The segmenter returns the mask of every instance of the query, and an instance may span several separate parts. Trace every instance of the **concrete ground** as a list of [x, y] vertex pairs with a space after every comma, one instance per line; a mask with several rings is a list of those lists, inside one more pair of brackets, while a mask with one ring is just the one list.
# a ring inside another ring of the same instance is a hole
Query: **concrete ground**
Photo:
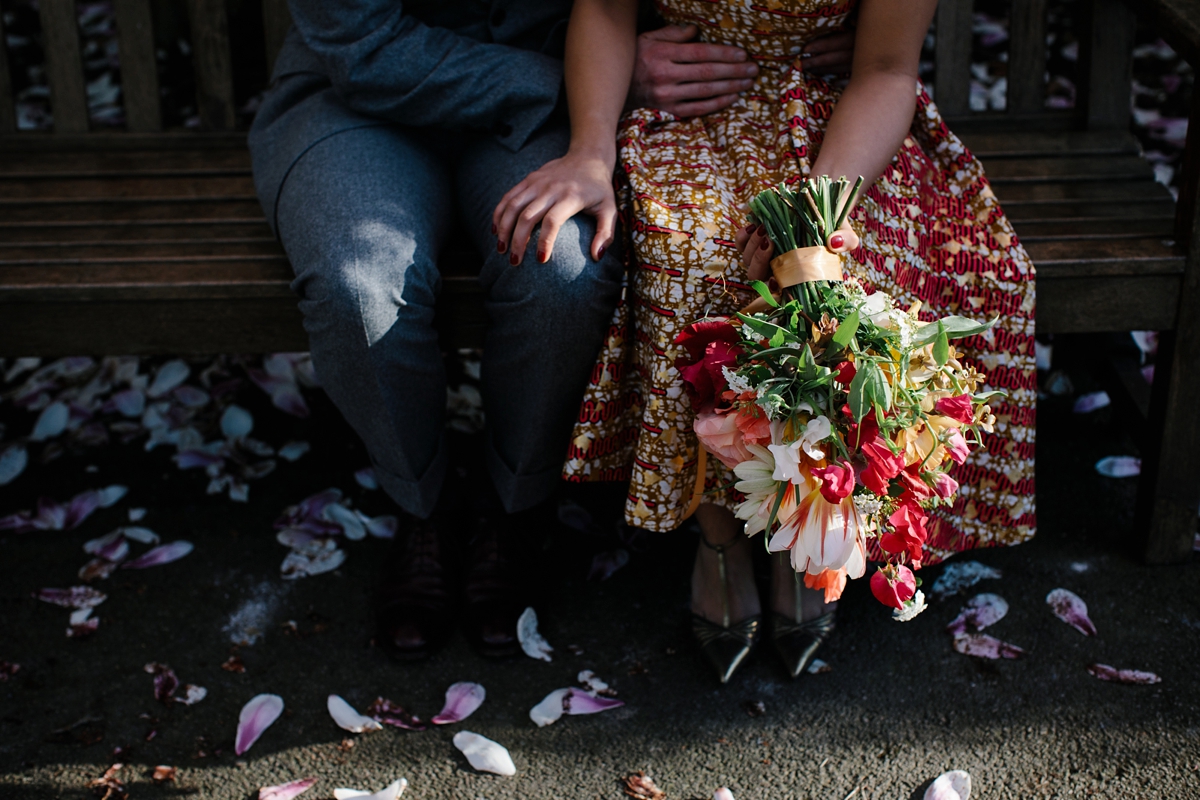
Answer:
[[[89, 797], [86, 784], [118, 759], [128, 765], [120, 772], [133, 798], [249, 798], [260, 787], [317, 775], [306, 798], [328, 798], [339, 785], [376, 791], [402, 775], [411, 783], [406, 798], [622, 798], [621, 777], [644, 769], [673, 800], [708, 797], [723, 784], [738, 798], [919, 798], [932, 777], [950, 768], [970, 771], [978, 798], [1200, 798], [1200, 572], [1195, 564], [1151, 568], [1140, 565], [1124, 547], [1133, 534], [1133, 480], [1102, 479], [1090, 466], [1101, 456], [1131, 452], [1120, 417], [1110, 408], [1085, 416], [1070, 414], [1070, 398], [1050, 398], [1039, 409], [1039, 535], [1030, 545], [965, 555], [1003, 570], [1004, 577], [967, 590], [998, 592], [1011, 604], [1010, 614], [987, 632], [1026, 649], [1021, 660], [983, 661], [954, 653], [944, 628], [966, 596], [941, 600], [910, 624], [895, 624], [859, 581], [847, 590], [838, 631], [820, 654], [832, 671], [789, 681], [771, 650], [763, 647], [731, 685], [720, 689], [690, 643], [686, 620], [687, 576], [696, 539], [688, 532], [644, 538], [629, 564], [604, 583], [585, 580], [592, 555], [614, 544], [563, 530], [554, 533], [541, 628], [555, 650], [553, 662], [480, 660], [460, 638], [424, 664], [396, 666], [369, 645], [367, 600], [386, 541], [348, 542], [348, 561], [334, 573], [287, 582], [278, 575], [285, 549], [274, 540], [272, 522], [285, 507], [326, 486], [340, 486], [372, 513], [387, 513], [386, 498], [357, 488], [351, 474], [366, 463], [361, 447], [324, 398], [310, 394], [315, 414], [301, 421], [273, 412], [251, 386], [243, 392], [266, 440], [309, 439], [314, 451], [253, 485], [246, 505], [204, 494], [205, 477], [174, 469], [165, 450], [144, 453], [139, 444], [86, 449], [34, 467], [0, 492], [0, 516], [31, 505], [40, 494], [62, 500], [83, 489], [123, 482], [130, 495], [73, 531], [0, 535], [0, 659], [22, 665], [0, 688], [0, 797], [7, 799]], [[75, 585], [84, 541], [124, 524], [127, 507], [147, 507], [144, 524], [169, 539], [194, 540], [197, 550], [179, 562], [142, 571], [122, 571], [94, 585], [108, 593], [98, 632], [86, 639], [65, 638], [67, 611], [30, 598], [37, 588]], [[337, 692], [361, 710], [380, 694], [427, 718], [440, 710], [445, 687], [463, 679], [484, 684], [488, 699], [468, 721], [421, 732], [393, 730], [355, 736], [336, 728], [325, 709], [325, 696]], [[591, 669], [617, 689], [625, 707], [536, 729], [527, 712], [551, 690], [571, 685], [581, 669]], [[260, 692], [278, 693], [287, 703], [284, 714], [242, 758], [231, 751], [239, 709]], [[476, 773], [450, 742], [464, 728], [504, 743], [518, 768], [514, 778]], [[142, 665], [153, 660], [171, 665], [182, 682], [206, 686], [209, 695], [194, 707], [160, 705]], [[1099, 635], [1087, 638], [1053, 617], [1043, 599], [1054, 587], [1067, 587], [1086, 599]], [[1155, 671], [1161, 684], [1133, 686], [1101, 682], [1084, 671], [1093, 662]], [[262, 629], [255, 644], [233, 649], [227, 628], [238, 613]], [[148, 777], [155, 764], [177, 767], [176, 782], [158, 785]], [[11, 432], [29, 426], [28, 416], [6, 409]], [[240, 675], [220, 668], [233, 651], [245, 662]], [[927, 590], [942, 567], [922, 572]]]

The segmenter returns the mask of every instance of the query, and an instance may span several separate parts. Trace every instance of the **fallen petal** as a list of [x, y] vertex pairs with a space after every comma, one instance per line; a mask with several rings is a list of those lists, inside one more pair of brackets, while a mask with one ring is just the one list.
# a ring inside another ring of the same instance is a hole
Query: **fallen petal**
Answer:
[[139, 569], [166, 564], [181, 559], [193, 551], [194, 546], [190, 541], [178, 540], [152, 549], [139, 557], [123, 564], [121, 568], [130, 569]]
[[998, 579], [1003, 576], [999, 570], [976, 561], [953, 562], [947, 565], [934, 583], [931, 592], [936, 600], [959, 592], [985, 579]]
[[956, 651], [966, 655], [991, 659], [1005, 658], [1010, 659], [1019, 658], [1024, 654], [1024, 650], [985, 634], [959, 634], [953, 638], [953, 646]]
[[832, 667], [827, 663], [820, 659], [813, 659], [806, 670], [807, 673], [812, 674], [820, 674], [832, 672]]
[[583, 670], [577, 674], [577, 680], [587, 691], [599, 693], [609, 689], [609, 685], [601, 679], [591, 670]]
[[69, 638], [80, 638], [88, 636], [94, 633], [98, 628], [100, 621], [98, 617], [92, 617], [79, 624], [72, 624], [66, 630], [66, 636]]
[[290, 782], [279, 786], [265, 787], [259, 789], [258, 800], [291, 800], [309, 789], [319, 780], [315, 776]]
[[1074, 404], [1073, 408], [1073, 412], [1079, 414], [1088, 413], [1095, 410], [1109, 406], [1112, 402], [1106, 391], [1097, 391], [1084, 394], [1079, 397]]
[[366, 467], [355, 472], [354, 476], [357, 483], [363, 488], [367, 490], [377, 490], [379, 486], [375, 470], [371, 467]]
[[153, 545], [157, 545], [160, 540], [159, 536], [154, 532], [148, 528], [131, 526], [119, 529], [125, 538], [133, 540], [143, 544]]
[[1115, 478], [1129, 477], [1139, 475], [1141, 471], [1141, 459], [1129, 456], [1110, 456], [1102, 459], [1095, 464], [1095, 468], [1098, 473], [1106, 477]]
[[111, 507], [124, 497], [128, 491], [128, 487], [115, 484], [96, 491], [99, 507], [104, 508]]
[[146, 392], [149, 397], [156, 398], [166, 394], [186, 380], [190, 373], [190, 367], [182, 360], [176, 359], [167, 362], [160, 367], [156, 373], [152, 382]]
[[198, 409], [203, 407], [209, 403], [211, 399], [210, 395], [200, 388], [184, 384], [176, 387], [172, 393], [173, 398], [184, 406], [191, 409]]
[[947, 627], [948, 632], [956, 635], [965, 632], [968, 625], [976, 631], [980, 631], [989, 626], [996, 623], [1006, 615], [1009, 609], [1008, 603], [1000, 595], [985, 593], [971, 598], [966, 604], [963, 610]]
[[366, 711], [376, 720], [381, 723], [406, 730], [424, 730], [428, 727], [416, 717], [408, 712], [403, 707], [379, 696]]
[[179, 685], [178, 679], [175, 673], [169, 666], [156, 662], [144, 664], [144, 671], [153, 675], [154, 694], [155, 699], [165, 704], [169, 704], [172, 700], [175, 692]]
[[567, 688], [553, 690], [541, 701], [530, 710], [529, 715], [531, 720], [540, 727], [555, 723], [565, 712], [564, 701], [571, 690]]
[[364, 526], [367, 532], [374, 537], [388, 539], [394, 538], [398, 525], [398, 520], [395, 516], [387, 515], [377, 517], [368, 519], [364, 522]]
[[45, 588], [33, 594], [35, 598], [58, 606], [76, 609], [87, 609], [94, 608], [106, 600], [107, 595], [90, 587], [84, 586], [77, 586], [67, 589]]
[[623, 706], [624, 702], [618, 699], [594, 695], [588, 692], [576, 689], [569, 689], [563, 700], [564, 712], [570, 715], [578, 715], [591, 714]]
[[334, 790], [334, 800], [350, 800], [354, 797], [358, 800], [398, 800], [408, 786], [407, 779], [401, 778], [391, 784], [387, 787], [373, 794], [362, 790], [339, 788]]
[[331, 716], [337, 725], [343, 729], [353, 733], [362, 733], [382, 729], [382, 725], [373, 718], [360, 714], [346, 701], [338, 695], [330, 694], [327, 698], [327, 708]]
[[119, 528], [104, 536], [90, 540], [83, 545], [83, 549], [87, 553], [109, 561], [121, 561], [128, 555], [129, 545], [122, 529]]
[[901, 608], [892, 610], [892, 617], [893, 621], [904, 622], [910, 621], [923, 612], [927, 607], [925, 596], [923, 591], [918, 589], [912, 598], [905, 602]]
[[281, 565], [281, 576], [285, 579], [294, 579], [321, 574], [332, 571], [341, 565], [346, 557], [345, 551], [337, 548], [336, 543], [331, 540], [325, 540], [328, 548], [319, 553], [312, 555], [295, 551], [288, 554]]
[[448, 724], [458, 722], [468, 717], [482, 705], [486, 696], [486, 691], [482, 685], [471, 682], [458, 682], [451, 685], [445, 693], [445, 703], [441, 712], [430, 721], [434, 724]]
[[635, 800], [665, 800], [666, 794], [658, 787], [653, 779], [642, 771], [639, 771], [626, 776], [623, 780], [625, 794]]
[[459, 731], [453, 738], [453, 743], [466, 757], [471, 766], [478, 770], [511, 777], [517, 771], [509, 753], [503, 746], [478, 734], [467, 731]]
[[290, 462], [296, 461], [311, 449], [311, 445], [305, 441], [290, 441], [281, 447], [278, 451], [278, 456]]
[[154, 767], [151, 777], [154, 783], [160, 783], [175, 782], [177, 774], [177, 768], [173, 766], [159, 765]]
[[240, 756], [253, 745], [267, 728], [277, 720], [284, 708], [284, 702], [280, 696], [273, 694], [259, 694], [250, 700], [242, 709], [240, 713], [235, 742], [235, 753]]
[[0, 682], [4, 682], [8, 680], [9, 677], [16, 674], [20, 669], [20, 664], [0, 660]]
[[102, 507], [103, 496], [101, 492], [96, 490], [90, 490], [74, 496], [67, 505], [62, 516], [62, 528], [69, 530], [78, 526], [88, 517], [98, 509]]
[[554, 650], [538, 631], [538, 621], [536, 611], [531, 607], [527, 607], [519, 618], [517, 631], [520, 644], [525, 654], [532, 658], [548, 662], [552, 660], [549, 654]]
[[248, 435], [253, 430], [253, 417], [248, 411], [235, 404], [230, 404], [221, 415], [220, 425], [223, 435], [230, 440], [239, 439]]
[[1153, 672], [1123, 669], [1117, 669], [1111, 666], [1103, 664], [1092, 664], [1087, 667], [1088, 672], [1100, 680], [1132, 684], [1155, 684], [1161, 682], [1161, 678]]
[[588, 580], [606, 580], [630, 561], [630, 553], [622, 547], [614, 550], [599, 553], [594, 556], [588, 575]]
[[1076, 594], [1063, 588], [1058, 588], [1047, 594], [1046, 601], [1051, 607], [1053, 612], [1057, 617], [1085, 635], [1094, 635], [1098, 632], [1088, 616], [1086, 603]]
[[299, 418], [308, 418], [310, 411], [297, 386], [293, 384], [284, 384], [279, 386], [271, 393], [271, 397], [273, 405], [283, 411]]
[[322, 513], [323, 518], [340, 526], [347, 539], [357, 541], [366, 537], [366, 531], [361, 520], [356, 512], [339, 503], [333, 503], [326, 506]]
[[85, 582], [90, 582], [96, 580], [101, 580], [109, 578], [119, 565], [119, 562], [98, 557], [91, 560], [81, 567], [77, 575], [79, 579]]
[[114, 394], [106, 405], [126, 417], [131, 419], [141, 417], [145, 410], [146, 402], [145, 394], [140, 389], [132, 388]]
[[183, 470], [197, 468], [207, 468], [211, 466], [222, 465], [226, 462], [225, 456], [219, 452], [212, 452], [201, 449], [189, 449], [178, 452], [172, 458], [179, 469]]
[[956, 770], [944, 773], [936, 778], [927, 789], [922, 800], [968, 800], [971, 789], [971, 779], [967, 772], [960, 770]]
[[720, 787], [713, 793], [713, 800], [734, 800], [734, 797], [731, 791], [725, 787]]
[[182, 698], [178, 696], [174, 698], [175, 702], [189, 706], [199, 702], [207, 696], [207, 688], [191, 684], [187, 684], [182, 688], [183, 694]]
[[145, 517], [147, 510], [142, 507], [128, 508], [128, 520], [131, 522], [136, 522], [140, 521]]
[[43, 409], [37, 420], [29, 437], [33, 441], [44, 441], [59, 436], [66, 428], [70, 418], [70, 412], [67, 405], [61, 401], [57, 401]]
[[72, 626], [82, 625], [86, 623], [93, 613], [93, 608], [85, 608], [73, 611], [69, 617], [69, 625]]
[[24, 445], [14, 444], [0, 452], [0, 486], [6, 485], [16, 479], [25, 469], [28, 463], [28, 454]]

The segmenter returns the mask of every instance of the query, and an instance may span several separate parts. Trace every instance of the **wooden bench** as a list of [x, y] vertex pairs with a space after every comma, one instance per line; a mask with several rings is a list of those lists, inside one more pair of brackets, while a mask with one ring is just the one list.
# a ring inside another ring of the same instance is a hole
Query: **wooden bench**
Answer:
[[[187, 0], [202, 131], [161, 131], [149, 0], [116, 0], [128, 131], [89, 132], [73, 0], [40, 0], [55, 128], [54, 133], [16, 133], [12, 103], [0, 104], [0, 356], [290, 351], [307, 349], [284, 252], [271, 236], [254, 195], [244, 132], [235, 132], [231, 59], [224, 0]], [[1152, 564], [1189, 559], [1200, 500], [1200, 433], [1189, 400], [1200, 395], [1200, 245], [1194, 198], [1200, 161], [1196, 136], [1189, 137], [1180, 204], [1157, 182], [1128, 127], [1133, 14], [1117, 0], [1094, 0], [1080, 58], [1083, 73], [1077, 109], [1045, 110], [1045, 0], [1013, 0], [1006, 112], [969, 113], [971, 0], [944, 0], [937, 14], [936, 100], [956, 131], [982, 159], [997, 193], [1038, 268], [1038, 333], [1163, 330], [1143, 449], [1144, 469], [1139, 488], [1140, 550]], [[445, 291], [437, 313], [449, 347], [480, 345], [484, 317], [471, 254], [455, 251], [444, 257]], [[1162, 35], [1193, 64], [1200, 46], [1200, 0], [1145, 0], [1139, 6], [1156, 15]], [[271, 64], [289, 23], [284, 0], [264, 0], [265, 47]], [[0, 30], [0, 98], [11, 98], [11, 88]]]

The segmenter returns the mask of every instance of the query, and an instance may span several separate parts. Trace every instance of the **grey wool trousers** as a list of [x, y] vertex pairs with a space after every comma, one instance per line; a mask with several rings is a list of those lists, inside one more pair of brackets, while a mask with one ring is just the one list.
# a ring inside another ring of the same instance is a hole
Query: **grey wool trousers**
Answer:
[[277, 232], [291, 261], [315, 369], [328, 394], [368, 447], [382, 486], [407, 513], [426, 518], [435, 507], [448, 465], [443, 432], [447, 383], [433, 322], [441, 282], [436, 259], [447, 239], [465, 237], [484, 255], [479, 279], [486, 293], [487, 330], [481, 375], [486, 417], [486, 465], [507, 512], [524, 510], [548, 498], [557, 484], [581, 397], [619, 295], [623, 266], [613, 247], [598, 263], [587, 255], [594, 231], [593, 219], [579, 215], [562, 228], [549, 264], [536, 263], [536, 236], [519, 267], [497, 252], [490, 215], [503, 194], [533, 170], [566, 152], [569, 137], [565, 124], [549, 123], [514, 154], [489, 136], [454, 136], [410, 129], [363, 117], [363, 125], [329, 135], [305, 151], [287, 172], [275, 204]]

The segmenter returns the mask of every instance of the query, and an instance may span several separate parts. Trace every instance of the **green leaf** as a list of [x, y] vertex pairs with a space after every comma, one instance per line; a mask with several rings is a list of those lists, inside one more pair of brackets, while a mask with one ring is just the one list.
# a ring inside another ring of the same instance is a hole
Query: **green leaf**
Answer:
[[787, 336], [792, 336], [786, 329], [778, 325], [751, 316], [740, 314], [735, 315], [748, 327], [756, 333], [768, 339], [772, 339], [779, 331], [783, 331]]
[[960, 316], [950, 316], [936, 322], [927, 324], [918, 329], [914, 338], [914, 347], [922, 347], [934, 341], [939, 334], [939, 322], [943, 327], [949, 340], [975, 335], [987, 330], [997, 324], [999, 317], [994, 318], [990, 321], [982, 323]]
[[937, 365], [940, 367], [945, 365], [948, 361], [950, 356], [948, 334], [942, 322], [938, 320], [937, 325], [937, 336], [933, 345], [933, 356]]
[[773, 348], [780, 348], [785, 342], [786, 331], [780, 327], [772, 336], [768, 343]]
[[847, 347], [857, 331], [859, 324], [859, 314], [857, 309], [854, 309], [838, 327], [832, 338], [832, 342], [839, 348], [843, 349]]
[[870, 362], [864, 361], [852, 380], [848, 395], [848, 404], [856, 422], [861, 422], [873, 405], [866, 397], [866, 388], [868, 367], [874, 365]]
[[771, 293], [769, 288], [765, 282], [755, 280], [749, 283], [758, 293], [763, 300], [770, 306], [774, 308], [779, 308], [779, 303]]

